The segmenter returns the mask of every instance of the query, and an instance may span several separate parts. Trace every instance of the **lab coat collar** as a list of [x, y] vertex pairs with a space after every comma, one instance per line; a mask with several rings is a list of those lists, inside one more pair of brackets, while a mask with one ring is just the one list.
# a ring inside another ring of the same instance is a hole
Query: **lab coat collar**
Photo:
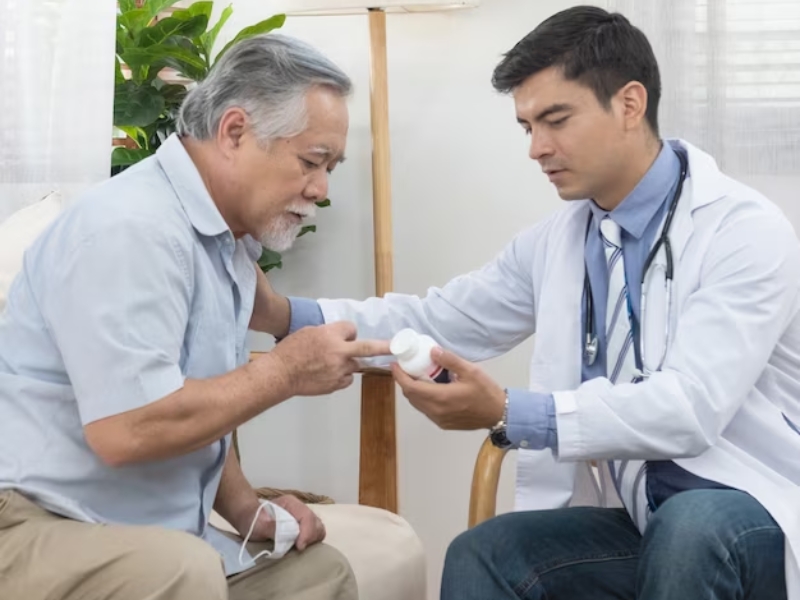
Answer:
[[678, 139], [667, 140], [677, 152], [686, 152], [688, 160], [688, 173], [669, 233], [674, 259], [679, 261], [694, 230], [692, 219], [693, 211], [716, 201], [728, 195], [732, 188], [732, 181], [720, 172], [715, 160], [709, 155], [686, 141]]

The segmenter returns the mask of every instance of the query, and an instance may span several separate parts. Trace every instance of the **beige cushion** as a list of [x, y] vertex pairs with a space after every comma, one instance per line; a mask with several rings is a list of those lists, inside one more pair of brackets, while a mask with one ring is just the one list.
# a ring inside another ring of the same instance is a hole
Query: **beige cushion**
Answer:
[[[323, 521], [327, 530], [326, 542], [344, 554], [350, 563], [358, 583], [360, 597], [366, 600], [424, 600], [426, 592], [426, 561], [421, 541], [408, 523], [402, 518], [390, 512], [366, 506], [342, 504], [327, 505], [309, 505]], [[210, 524], [227, 531], [236, 532], [218, 514], [212, 513]]]
[[0, 224], [0, 313], [5, 306], [8, 290], [17, 273], [21, 270], [24, 252], [38, 236], [55, 218], [62, 208], [62, 196], [57, 192], [52, 192], [43, 199], [14, 213]]

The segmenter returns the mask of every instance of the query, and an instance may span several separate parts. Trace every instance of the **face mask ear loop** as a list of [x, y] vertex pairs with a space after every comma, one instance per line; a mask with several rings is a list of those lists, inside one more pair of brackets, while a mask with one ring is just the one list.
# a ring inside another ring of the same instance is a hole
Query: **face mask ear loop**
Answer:
[[[243, 556], [246, 546], [252, 536], [256, 524], [261, 511], [266, 505], [265, 503], [261, 503], [258, 508], [253, 519], [249, 530], [240, 548], [239, 557], [239, 561], [241, 565], [244, 565]], [[272, 553], [270, 551], [264, 550], [250, 560], [254, 562], [259, 558], [263, 556], [268, 556]]]

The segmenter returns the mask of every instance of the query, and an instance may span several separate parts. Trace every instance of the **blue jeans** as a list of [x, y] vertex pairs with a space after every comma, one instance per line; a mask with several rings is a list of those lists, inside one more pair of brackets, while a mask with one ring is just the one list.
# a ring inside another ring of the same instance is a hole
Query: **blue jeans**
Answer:
[[783, 533], [763, 507], [748, 494], [733, 490], [693, 490], [670, 497], [653, 515], [644, 536], [640, 535], [624, 509], [579, 508], [513, 513], [496, 517], [457, 537], [447, 551], [440, 599], [444, 600], [786, 600]]

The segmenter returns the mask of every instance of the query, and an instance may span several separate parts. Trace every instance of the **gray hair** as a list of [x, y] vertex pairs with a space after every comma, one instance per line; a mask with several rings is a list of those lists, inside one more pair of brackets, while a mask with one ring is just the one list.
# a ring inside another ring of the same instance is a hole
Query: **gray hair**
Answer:
[[324, 86], [345, 97], [352, 89], [352, 82], [345, 73], [313, 47], [296, 39], [275, 33], [268, 33], [244, 40], [234, 45], [218, 60], [207, 77], [189, 92], [181, 107], [176, 127], [179, 135], [192, 137], [199, 140], [211, 139], [215, 136], [223, 114], [231, 107], [240, 107], [252, 118], [256, 136], [263, 145], [279, 138], [292, 137], [301, 133], [307, 125], [306, 95], [314, 86]]

